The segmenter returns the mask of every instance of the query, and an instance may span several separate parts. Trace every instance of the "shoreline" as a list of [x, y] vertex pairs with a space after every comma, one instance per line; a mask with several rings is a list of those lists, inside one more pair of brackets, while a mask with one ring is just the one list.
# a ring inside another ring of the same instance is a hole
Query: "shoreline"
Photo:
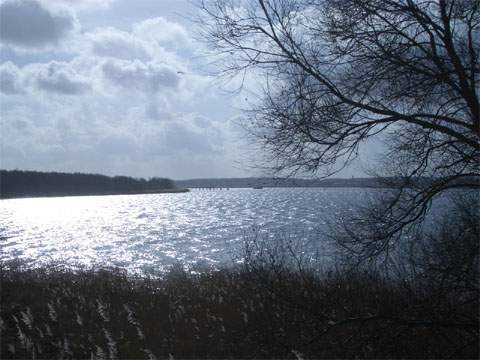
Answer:
[[103, 192], [97, 193], [75, 194], [60, 193], [46, 194], [26, 194], [10, 196], [4, 196], [0, 194], [0, 200], [17, 199], [34, 198], [57, 197], [63, 197], [96, 196], [101, 196], [124, 195], [135, 195], [152, 194], [175, 193], [185, 193], [190, 191], [190, 189], [184, 188], [180, 188], [178, 189], [167, 189], [149, 190], [141, 191], [119, 192]]

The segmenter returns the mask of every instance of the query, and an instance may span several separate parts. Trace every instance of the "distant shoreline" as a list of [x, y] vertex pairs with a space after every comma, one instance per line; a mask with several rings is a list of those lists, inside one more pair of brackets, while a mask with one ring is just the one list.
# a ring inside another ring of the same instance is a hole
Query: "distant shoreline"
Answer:
[[[167, 178], [154, 177], [149, 179], [120, 176], [108, 176], [97, 174], [45, 172], [22, 170], [0, 170], [0, 199], [47, 197], [88, 196], [121, 195], [175, 193], [182, 193], [197, 189], [203, 189], [207, 190], [218, 189], [252, 188], [260, 191], [264, 188], [352, 188], [379, 189], [391, 189], [408, 188], [418, 183], [433, 182], [443, 180], [430, 178], [405, 179], [396, 177], [344, 178], [333, 178], [315, 179], [293, 178], [256, 177], [240, 178], [202, 178], [182, 180], [174, 180]], [[467, 178], [458, 180], [457, 185], [467, 188], [473, 186], [478, 187], [478, 180]]]
[[14, 199], [33, 198], [56, 197], [73, 197], [96, 196], [101, 196], [124, 195], [133, 195], [152, 194], [175, 193], [185, 193], [191, 190], [184, 188], [178, 189], [166, 189], [150, 190], [142, 191], [120, 192], [113, 192], [91, 193], [83, 193], [79, 194], [71, 193], [62, 193], [40, 194], [27, 194], [7, 196], [0, 196], [0, 200]]
[[0, 170], [0, 198], [4, 199], [19, 198], [46, 197], [85, 196], [119, 195], [138, 194], [165, 193], [179, 193], [188, 191], [186, 186], [177, 186], [171, 179], [165, 178], [155, 177], [147, 179], [143, 178], [136, 178], [125, 176], [109, 176], [98, 174], [72, 173], [44, 172], [24, 170]]

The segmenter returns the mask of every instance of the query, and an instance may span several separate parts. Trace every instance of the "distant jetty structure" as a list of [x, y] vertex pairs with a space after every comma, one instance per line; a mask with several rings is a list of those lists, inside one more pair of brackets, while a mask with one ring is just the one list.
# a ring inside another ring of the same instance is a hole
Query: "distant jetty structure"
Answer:
[[206, 186], [202, 187], [192, 187], [189, 189], [206, 190], [230, 190], [230, 188], [223, 187], [209, 186]]
[[334, 178], [302, 178], [260, 177], [248, 177], [244, 178], [202, 178], [182, 180], [175, 180], [175, 183], [178, 188], [186, 188], [204, 190], [227, 190], [235, 188], [248, 188], [252, 189], [265, 188], [281, 188], [288, 187], [292, 188], [297, 187], [305, 188], [309, 187], [334, 188], [383, 188], [394, 187], [402, 183], [401, 179], [392, 177], [388, 178], [370, 177]]

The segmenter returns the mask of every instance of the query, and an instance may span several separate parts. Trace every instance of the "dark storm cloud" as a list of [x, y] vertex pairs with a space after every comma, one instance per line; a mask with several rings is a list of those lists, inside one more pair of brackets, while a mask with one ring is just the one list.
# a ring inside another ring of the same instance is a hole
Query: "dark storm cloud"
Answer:
[[41, 2], [33, 0], [9, 0], [0, 4], [0, 40], [4, 43], [11, 45], [29, 48], [38, 48], [57, 43], [74, 28], [75, 20], [73, 16], [66, 12], [62, 12], [54, 13], [45, 7]]

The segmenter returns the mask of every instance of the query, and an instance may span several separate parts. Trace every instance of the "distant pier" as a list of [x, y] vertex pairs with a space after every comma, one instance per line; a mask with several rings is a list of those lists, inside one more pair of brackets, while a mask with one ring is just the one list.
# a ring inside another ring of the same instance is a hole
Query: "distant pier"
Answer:
[[192, 187], [189, 189], [194, 190], [230, 190], [230, 188], [223, 187], [219, 187], [212, 186], [208, 187]]

